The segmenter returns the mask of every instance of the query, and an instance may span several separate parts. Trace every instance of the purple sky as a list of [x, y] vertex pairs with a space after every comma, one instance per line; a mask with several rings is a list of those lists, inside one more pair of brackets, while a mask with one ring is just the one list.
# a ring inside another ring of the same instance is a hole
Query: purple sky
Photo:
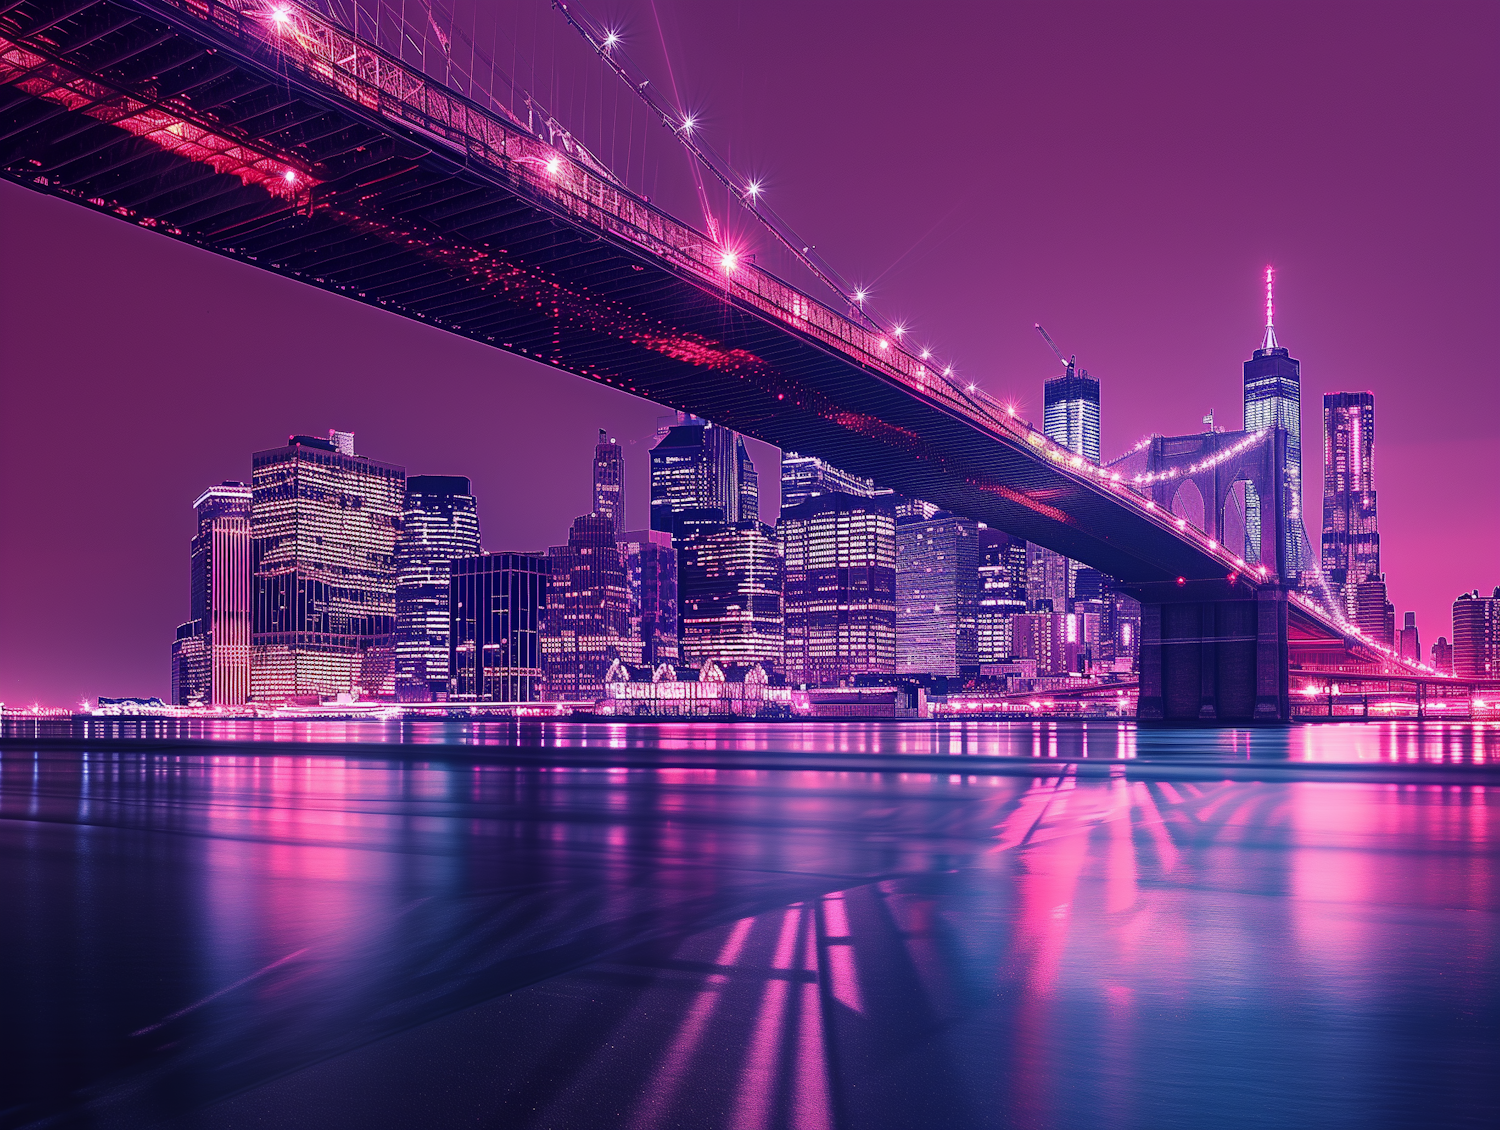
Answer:
[[[676, 82], [719, 151], [764, 180], [774, 206], [852, 280], [869, 283], [883, 310], [907, 320], [968, 376], [1040, 419], [1041, 382], [1056, 369], [1032, 327], [1038, 320], [1102, 382], [1106, 458], [1151, 432], [1191, 433], [1209, 407], [1228, 428], [1241, 426], [1241, 364], [1260, 340], [1260, 272], [1277, 265], [1279, 338], [1302, 363], [1308, 524], [1315, 532], [1320, 511], [1321, 393], [1374, 390], [1382, 560], [1398, 612], [1416, 609], [1425, 645], [1449, 630], [1449, 605], [1459, 590], [1500, 584], [1500, 394], [1495, 343], [1500, 337], [1500, 64], [1500, 7], [1493, 4], [893, 4], [657, 2]], [[571, 517], [587, 508], [590, 445], [599, 426], [628, 442], [632, 525], [646, 522], [645, 464], [657, 406], [0, 183], [0, 505], [0, 702], [69, 703], [86, 694], [166, 694], [172, 629], [186, 616], [190, 501], [211, 481], [249, 477], [249, 454], [298, 432], [355, 429], [359, 451], [419, 473], [464, 473], [475, 481], [486, 548], [538, 548], [564, 539]], [[504, 66], [549, 92], [555, 112], [600, 136], [599, 71], [542, 0], [519, 0], [512, 26], [486, 29]], [[647, 150], [646, 189], [685, 219], [699, 222], [680, 156], [660, 143]], [[666, 82], [649, 3], [592, 7], [621, 28], [637, 62]], [[776, 478], [772, 449], [759, 448], [763, 482]]]

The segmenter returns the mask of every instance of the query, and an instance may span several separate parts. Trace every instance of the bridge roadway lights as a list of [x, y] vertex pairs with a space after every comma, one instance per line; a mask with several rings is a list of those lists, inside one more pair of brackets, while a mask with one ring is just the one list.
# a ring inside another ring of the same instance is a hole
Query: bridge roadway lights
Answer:
[[1287, 590], [1280, 586], [1263, 586], [1259, 590], [1218, 580], [1124, 586], [1124, 591], [1141, 601], [1140, 675], [1137, 717], [1139, 722], [1190, 725], [1255, 724], [1282, 725], [1290, 722]]

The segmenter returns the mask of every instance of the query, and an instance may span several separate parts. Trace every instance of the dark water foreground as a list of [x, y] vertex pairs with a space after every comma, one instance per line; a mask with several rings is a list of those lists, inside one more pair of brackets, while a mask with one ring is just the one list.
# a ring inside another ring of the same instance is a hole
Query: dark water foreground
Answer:
[[[1267, 731], [1138, 732], [1131, 727], [1016, 723], [930, 726], [821, 723], [789, 726], [548, 726], [535, 734], [318, 728], [278, 734], [119, 732], [5, 738], [0, 754], [0, 1126], [181, 1127], [1273, 1127], [1496, 1126], [1500, 1110], [1500, 726], [1387, 723]], [[255, 736], [294, 744], [198, 743]]]

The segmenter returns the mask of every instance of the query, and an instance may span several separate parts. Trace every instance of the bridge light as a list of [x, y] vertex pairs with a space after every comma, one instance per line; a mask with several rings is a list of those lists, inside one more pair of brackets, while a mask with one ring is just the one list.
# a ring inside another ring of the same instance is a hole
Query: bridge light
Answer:
[[1216, 550], [1218, 547], [1218, 542], [1214, 539], [1208, 539], [1207, 546], [1212, 550]]
[[[1010, 417], [1014, 418], [1018, 413], [1014, 404], [1007, 405], [1007, 412]], [[1115, 478], [1119, 478], [1117, 474]]]
[[1176, 584], [1180, 587], [1185, 586], [1186, 582], [1186, 578], [1182, 576], [1178, 576], [1176, 579]]
[[734, 271], [738, 264], [738, 257], [736, 252], [731, 249], [727, 249], [722, 253], [721, 260], [721, 265], [726, 273]]
[[284, 174], [284, 180], [289, 185], [295, 185], [298, 179], [294, 170], [287, 170]]
[[951, 366], [949, 366], [944, 368], [943, 373], [944, 377], [950, 377], [954, 374]]
[[899, 339], [903, 336], [906, 331], [905, 326], [901, 324], [898, 324], [893, 331], [894, 336]]
[[1180, 530], [1185, 530], [1187, 525], [1186, 520], [1180, 517], [1176, 522], [1177, 528]]
[[1153, 500], [1149, 500], [1149, 498], [1146, 502], [1146, 509], [1153, 511], [1157, 508]]
[[879, 349], [883, 351], [889, 349], [889, 342], [883, 338], [879, 340], [878, 345]]
[[967, 387], [968, 392], [972, 394], [976, 391], [977, 386], [973, 383], [970, 383]]
[[695, 119], [690, 114], [683, 117], [682, 127], [683, 131], [690, 133], [694, 127], [695, 123]]
[[862, 289], [856, 289], [854, 296], [856, 302], [862, 304], [866, 296], [866, 291]]
[[611, 30], [607, 32], [604, 41], [604, 48], [613, 48], [619, 41], [619, 34], [615, 31]]
[[760, 182], [754, 181], [750, 181], [747, 185], [747, 194], [752, 198], [757, 198], [761, 190]]
[[560, 169], [560, 159], [554, 156], [547, 161], [545, 167], [547, 172], [551, 175], [557, 175]]
[[290, 18], [290, 10], [286, 7], [282, 6], [273, 9], [271, 15], [272, 21], [279, 26], [283, 26], [289, 22]]

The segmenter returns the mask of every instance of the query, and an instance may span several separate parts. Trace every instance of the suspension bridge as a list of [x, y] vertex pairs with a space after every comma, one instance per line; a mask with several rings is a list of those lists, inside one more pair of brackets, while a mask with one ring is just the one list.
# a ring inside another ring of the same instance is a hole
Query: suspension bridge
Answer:
[[[709, 223], [705, 234], [632, 191], [549, 114], [476, 101], [311, 9], [274, 0], [0, 0], [0, 173], [12, 181], [211, 251], [693, 414], [777, 446], [806, 453], [1066, 555], [1112, 576], [1143, 603], [1140, 717], [1169, 720], [1289, 720], [1289, 666], [1298, 661], [1373, 673], [1416, 673], [1289, 583], [1282, 531], [1267, 522], [1258, 551], [1232, 552], [1209, 520], [1198, 530], [1129, 476], [1075, 457], [981, 390], [958, 382], [898, 327], [884, 324], [721, 162], [686, 136], [708, 173], [730, 187], [822, 286], [798, 288], [760, 266]], [[575, 9], [568, 17], [625, 82], [637, 83], [604, 31]], [[1274, 475], [1285, 434], [1245, 446], [1262, 461], [1244, 474]], [[654, 103], [666, 123], [675, 109]]]

